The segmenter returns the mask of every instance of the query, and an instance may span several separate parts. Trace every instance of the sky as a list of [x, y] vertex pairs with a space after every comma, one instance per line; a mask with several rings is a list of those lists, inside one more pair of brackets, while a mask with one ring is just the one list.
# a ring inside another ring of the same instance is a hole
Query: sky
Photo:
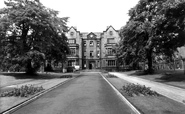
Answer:
[[[106, 30], [107, 26], [112, 26], [117, 30], [118, 30], [123, 26], [125, 25], [129, 18], [128, 13], [129, 10], [137, 4], [139, 0], [40, 0], [41, 3], [47, 7], [51, 8], [60, 12], [58, 17], [69, 17], [68, 23], [66, 24], [70, 27], [73, 26], [77, 28], [78, 31], [83, 32], [102, 32]], [[0, 8], [4, 7], [4, 0], [0, 0]]]

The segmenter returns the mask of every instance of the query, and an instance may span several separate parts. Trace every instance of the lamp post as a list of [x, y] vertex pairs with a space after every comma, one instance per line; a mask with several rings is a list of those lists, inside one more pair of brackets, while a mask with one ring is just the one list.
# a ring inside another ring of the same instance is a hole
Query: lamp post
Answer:
[[178, 48], [179, 54], [183, 61], [184, 75], [185, 73], [185, 46]]

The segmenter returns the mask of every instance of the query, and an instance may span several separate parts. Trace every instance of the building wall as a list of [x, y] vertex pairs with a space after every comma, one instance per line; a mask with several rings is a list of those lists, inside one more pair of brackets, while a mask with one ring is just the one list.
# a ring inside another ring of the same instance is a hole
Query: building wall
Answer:
[[[102, 68], [105, 69], [109, 69], [116, 68], [116, 65], [110, 66], [110, 63], [113, 63], [108, 60], [115, 60], [115, 54], [109, 55], [108, 54], [107, 48], [112, 49], [119, 40], [120, 39], [119, 36], [118, 31], [117, 31], [111, 26], [109, 26], [105, 31], [101, 32], [95, 32], [85, 33], [77, 31], [77, 29], [73, 27], [70, 28], [67, 34], [68, 40], [74, 39], [76, 40], [75, 44], [71, 45], [70, 43], [69, 46], [71, 48], [75, 48], [77, 53], [80, 56], [74, 57], [76, 56], [68, 56], [68, 61], [72, 60], [79, 61], [80, 68], [85, 69], [98, 69]], [[86, 42], [86, 46], [84, 46], [84, 42]], [[91, 42], [93, 42], [93, 46], [92, 47]], [[90, 56], [90, 54], [92, 51], [92, 56]], [[71, 35], [71, 32], [73, 32], [73, 35]], [[107, 40], [109, 39], [114, 39], [112, 40]], [[75, 63], [76, 65], [78, 64], [76, 63]], [[99, 42], [99, 46], [98, 44]]]
[[[101, 52], [102, 64], [102, 68], [105, 69], [109, 69], [116, 68], [116, 61], [115, 61], [115, 65], [111, 66], [109, 66], [108, 62], [109, 60], [113, 60], [117, 59], [116, 58], [115, 54], [109, 55], [108, 54], [108, 50], [106, 49], [110, 48], [108, 49], [113, 49], [116, 43], [117, 44], [119, 42], [120, 38], [118, 32], [119, 31], [117, 31], [112, 27], [111, 26], [107, 28], [107, 30], [102, 33], [101, 46]], [[108, 39], [114, 39], [114, 41], [112, 42], [108, 42]]]

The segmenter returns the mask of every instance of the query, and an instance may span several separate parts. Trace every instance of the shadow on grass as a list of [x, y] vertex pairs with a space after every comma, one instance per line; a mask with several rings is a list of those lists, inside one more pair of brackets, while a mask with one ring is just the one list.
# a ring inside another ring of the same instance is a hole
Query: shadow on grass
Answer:
[[44, 74], [35, 74], [31, 75], [24, 73], [0, 73], [2, 75], [7, 76], [11, 76], [15, 78], [16, 79], [47, 79], [62, 78], [71, 77], [73, 76], [68, 74], [68, 75], [63, 74], [65, 75], [60, 75], [50, 74], [44, 73], [46, 74], [42, 73]]
[[[138, 71], [128, 73], [129, 76], [138, 76], [149, 75], [148, 73], [142, 70]], [[151, 74], [150, 75], [154, 75], [155, 73]]]
[[160, 82], [185, 82], [185, 75], [182, 73], [175, 73], [169, 74], [171, 73], [165, 73], [167, 74], [163, 74], [160, 78], [156, 78], [157, 81]]
[[160, 70], [162, 71], [157, 71], [152, 74], [148, 74], [144, 71], [137, 71], [129, 74], [127, 75], [134, 76], [142, 76], [147, 78], [148, 77], [152, 77], [153, 75], [154, 80], [158, 82], [182, 82], [184, 81], [185, 83], [185, 73], [184, 75], [183, 71], [180, 71], [176, 70], [178, 71], [170, 70]]

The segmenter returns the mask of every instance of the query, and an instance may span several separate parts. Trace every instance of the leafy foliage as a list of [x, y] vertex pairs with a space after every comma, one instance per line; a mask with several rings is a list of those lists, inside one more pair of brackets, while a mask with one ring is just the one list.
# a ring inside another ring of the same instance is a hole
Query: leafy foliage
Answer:
[[[15, 65], [15, 63], [21, 66], [29, 66], [25, 69], [31, 69], [26, 71], [35, 72], [38, 68], [44, 61], [42, 60], [56, 61], [65, 61], [66, 55], [69, 51], [67, 40], [65, 33], [67, 29], [66, 23], [68, 19], [67, 17], [61, 18], [57, 16], [59, 12], [52, 9], [47, 8], [41, 4], [39, 0], [7, 0], [5, 2], [6, 8], [0, 9], [0, 24], [1, 42], [5, 45], [3, 45], [1, 50], [3, 55], [0, 57], [4, 60], [1, 61], [7, 61], [7, 59], [12, 60], [7, 64], [11, 64], [9, 66]], [[31, 57], [34, 56], [34, 58]], [[5, 63], [7, 62], [2, 62]], [[42, 55], [42, 59], [41, 58]]]
[[24, 85], [19, 88], [14, 88], [14, 89], [10, 91], [6, 91], [0, 94], [0, 97], [9, 97], [13, 96], [18, 97], [30, 97], [28, 96], [33, 95], [39, 92], [44, 90], [45, 89], [41, 86], [39, 87], [35, 87], [32, 85]]
[[126, 85], [121, 88], [121, 92], [125, 92], [128, 96], [133, 97], [134, 95], [138, 96], [142, 95], [147, 96], [159, 96], [159, 94], [157, 92], [153, 91], [148, 87], [144, 86], [146, 85], [142, 85], [136, 84], [138, 85], [134, 84], [130, 84]]
[[134, 8], [130, 9], [129, 14], [130, 18], [126, 25], [120, 31], [120, 35], [122, 39], [119, 45], [119, 49], [120, 53], [119, 57], [124, 59], [127, 63], [127, 64], [131, 64], [136, 63], [140, 61], [146, 61], [147, 59], [150, 74], [152, 70], [152, 62], [156, 59], [153, 57], [164, 55], [168, 57], [173, 57], [174, 53], [178, 47], [185, 45], [185, 41], [184, 34], [185, 32], [184, 27], [185, 15], [184, 17], [185, 5], [185, 1], [181, 0], [140, 0], [139, 2]]

